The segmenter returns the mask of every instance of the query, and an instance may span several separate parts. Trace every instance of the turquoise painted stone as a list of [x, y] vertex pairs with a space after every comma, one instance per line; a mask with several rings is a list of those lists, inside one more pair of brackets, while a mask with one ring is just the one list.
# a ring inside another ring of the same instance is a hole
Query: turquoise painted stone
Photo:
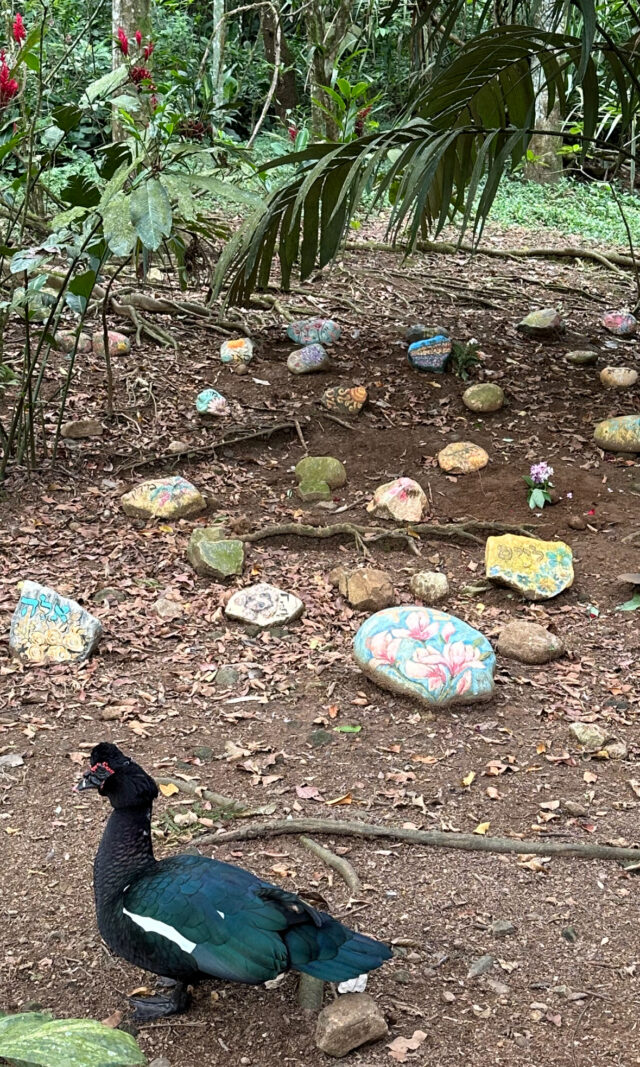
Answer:
[[452, 341], [447, 335], [442, 334], [417, 341], [408, 347], [408, 359], [411, 366], [416, 370], [430, 372], [443, 373], [446, 369], [452, 350]]
[[490, 699], [494, 690], [493, 677], [496, 659], [491, 644], [484, 635], [456, 617], [433, 608], [406, 606], [387, 608], [369, 617], [358, 630], [354, 639], [354, 656], [359, 666], [375, 683], [388, 690], [412, 697], [430, 708]]
[[228, 414], [228, 405], [226, 399], [217, 391], [211, 388], [201, 391], [196, 398], [196, 408], [199, 414], [216, 415], [224, 415]]
[[312, 373], [328, 369], [330, 365], [330, 361], [327, 352], [321, 344], [314, 343], [294, 351], [290, 354], [287, 360], [287, 367], [290, 372], [297, 375]]
[[317, 343], [324, 344], [331, 344], [337, 341], [341, 334], [341, 327], [334, 321], [329, 319], [311, 318], [290, 323], [287, 329], [288, 337], [296, 343], [306, 345]]

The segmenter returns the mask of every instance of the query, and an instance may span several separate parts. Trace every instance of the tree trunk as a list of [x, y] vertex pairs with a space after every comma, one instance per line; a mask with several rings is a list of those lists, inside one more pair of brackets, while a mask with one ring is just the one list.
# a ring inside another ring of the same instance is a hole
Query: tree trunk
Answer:
[[[525, 177], [540, 183], [553, 183], [558, 181], [563, 172], [562, 157], [559, 153], [562, 143], [562, 138], [550, 132], [534, 132], [528, 146], [528, 151], [534, 157], [525, 164]], [[549, 101], [542, 67], [538, 61], [534, 59], [532, 69], [533, 84], [536, 93], [535, 112], [535, 130], [560, 131], [562, 117], [557, 102], [551, 112], [548, 112]], [[557, 11], [555, 0], [542, 0], [537, 11], [535, 22], [537, 28], [554, 31], [558, 29]]]
[[[116, 35], [119, 28], [124, 30], [129, 40], [129, 46], [130, 56], [137, 48], [134, 37], [136, 30], [141, 30], [144, 42], [150, 39], [151, 30], [150, 9], [150, 0], [112, 0], [112, 32], [113, 36], [112, 55], [112, 65], [113, 69], [130, 60], [124, 56], [118, 43]], [[122, 128], [114, 116], [112, 120], [112, 135], [114, 140], [123, 140]]]
[[[307, 13], [307, 34], [312, 53], [310, 69], [310, 85], [312, 101], [312, 134], [314, 141], [325, 138], [331, 141], [337, 140], [339, 136], [339, 125], [332, 109], [332, 100], [322, 87], [331, 84], [333, 72], [340, 54], [340, 49], [350, 22], [352, 5], [351, 0], [338, 0], [337, 4], [330, 4], [321, 0], [311, 0]], [[326, 114], [313, 100], [319, 101], [330, 113]]]
[[211, 60], [210, 68], [213, 93], [213, 105], [216, 110], [221, 109], [224, 103], [224, 91], [223, 87], [224, 77], [224, 47], [226, 35], [226, 22], [224, 18], [225, 9], [224, 0], [213, 0], [212, 9], [212, 15], [214, 30], [214, 36], [212, 41], [210, 54]]
[[[280, 68], [274, 98], [275, 111], [284, 122], [287, 117], [287, 113], [295, 110], [298, 104], [295, 69], [293, 58], [287, 42], [281, 22], [280, 27]], [[273, 66], [276, 61], [276, 33], [277, 25], [274, 10], [270, 7], [265, 7], [262, 14], [261, 25], [266, 60]]]

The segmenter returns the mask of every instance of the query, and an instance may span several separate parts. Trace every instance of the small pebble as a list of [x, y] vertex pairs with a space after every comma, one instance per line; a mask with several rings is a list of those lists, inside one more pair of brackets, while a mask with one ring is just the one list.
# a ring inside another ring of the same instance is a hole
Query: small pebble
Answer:
[[578, 531], [583, 531], [587, 529], [587, 521], [581, 516], [576, 514], [572, 514], [567, 521], [567, 524], [570, 529]]

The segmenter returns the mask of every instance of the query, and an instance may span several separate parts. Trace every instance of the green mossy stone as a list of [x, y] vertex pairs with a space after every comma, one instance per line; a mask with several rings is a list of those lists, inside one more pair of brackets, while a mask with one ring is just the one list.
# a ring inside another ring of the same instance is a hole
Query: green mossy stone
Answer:
[[504, 391], [499, 385], [491, 383], [478, 383], [468, 387], [463, 394], [462, 399], [464, 404], [469, 410], [479, 413], [489, 413], [499, 411], [504, 406]]
[[187, 554], [189, 561], [199, 575], [223, 580], [241, 574], [244, 562], [244, 545], [239, 539], [221, 539], [219, 529], [204, 528], [195, 530], [192, 534], [188, 545]]
[[332, 499], [332, 491], [330, 487], [325, 481], [315, 480], [305, 480], [299, 486], [297, 491], [300, 499], [304, 502], [308, 503]]
[[295, 468], [296, 477], [300, 483], [314, 482], [319, 483], [323, 482], [331, 489], [341, 488], [346, 482], [346, 470], [340, 461], [332, 457], [313, 457], [309, 456], [300, 461]]

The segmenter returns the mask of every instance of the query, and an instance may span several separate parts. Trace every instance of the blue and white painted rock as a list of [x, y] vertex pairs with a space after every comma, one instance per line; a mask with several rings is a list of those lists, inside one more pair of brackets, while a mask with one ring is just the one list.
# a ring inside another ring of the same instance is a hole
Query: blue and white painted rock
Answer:
[[486, 700], [492, 696], [494, 689], [495, 654], [487, 638], [462, 620], [436, 609], [407, 605], [385, 609], [369, 617], [358, 630], [354, 639], [354, 656], [359, 666], [375, 683], [388, 690], [412, 697], [429, 707]]
[[311, 373], [327, 369], [330, 365], [330, 361], [327, 353], [322, 345], [318, 343], [314, 343], [292, 352], [289, 356], [287, 362], [287, 367], [290, 372], [298, 375]]
[[195, 405], [199, 414], [208, 415], [216, 415], [223, 416], [229, 414], [229, 408], [226, 399], [216, 390], [210, 388], [200, 392], [196, 398]]
[[296, 343], [306, 345], [317, 343], [324, 344], [331, 344], [337, 341], [341, 334], [341, 327], [334, 321], [329, 319], [311, 318], [290, 323], [287, 329], [288, 337]]
[[632, 336], [636, 333], [638, 324], [636, 318], [631, 313], [615, 312], [607, 312], [602, 319], [602, 325], [611, 333], [618, 336]]
[[43, 665], [85, 660], [91, 653], [102, 635], [102, 627], [99, 621], [76, 602], [59, 594], [52, 589], [32, 581], [23, 581], [20, 589], [21, 597], [12, 618], [9, 641], [10, 650], [17, 656], [29, 663]]
[[444, 373], [452, 352], [452, 342], [450, 338], [442, 333], [432, 337], [420, 340], [410, 345], [408, 349], [408, 359], [411, 366], [420, 371]]
[[247, 364], [253, 359], [253, 342], [247, 337], [227, 340], [221, 345], [220, 354], [221, 361], [225, 364], [237, 365], [242, 364]]

